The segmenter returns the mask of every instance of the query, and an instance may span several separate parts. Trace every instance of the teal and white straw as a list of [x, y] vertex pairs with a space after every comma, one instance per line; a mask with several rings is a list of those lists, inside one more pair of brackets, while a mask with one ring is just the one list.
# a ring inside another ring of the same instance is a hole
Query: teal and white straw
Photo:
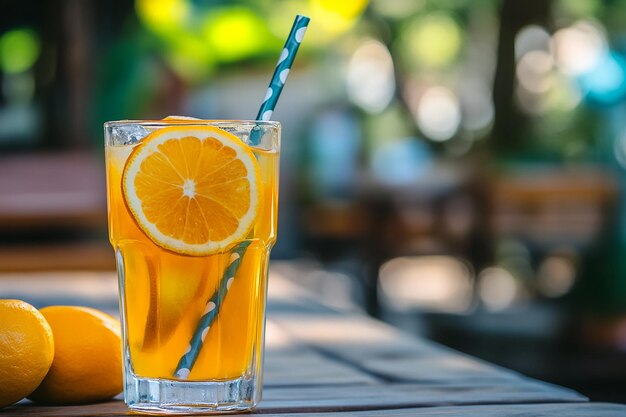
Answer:
[[247, 248], [251, 242], [249, 241], [244, 241], [233, 250], [227, 267], [220, 282], [217, 290], [211, 297], [206, 306], [196, 329], [184, 354], [177, 365], [175, 376], [182, 380], [187, 379], [196, 360], [211, 326], [219, 312], [219, 308], [222, 304], [227, 293], [234, 280], [237, 271]]
[[[287, 78], [311, 18], [297, 14], [276, 66], [262, 104], [257, 114], [256, 120], [261, 121], [266, 121], [271, 120], [272, 115], [282, 91]], [[249, 140], [251, 145], [255, 145], [259, 144], [261, 138], [262, 130], [258, 125], [251, 132]]]
[[[244, 241], [232, 250], [229, 263], [224, 272], [216, 291], [210, 298], [200, 319], [188, 346], [175, 369], [174, 377], [183, 380], [187, 379], [197, 359], [212, 325], [219, 313], [222, 304], [230, 287], [235, 280], [236, 274], [247, 248], [252, 242]], [[280, 56], [263, 102], [256, 119], [260, 121], [269, 121], [271, 117], [307, 28], [310, 20], [308, 17], [297, 15]], [[252, 129], [250, 137], [251, 144], [258, 144], [261, 134], [261, 129], [256, 127]]]
[[310, 19], [301, 15], [297, 15], [280, 56], [262, 104], [257, 115], [256, 120], [266, 121], [270, 120], [291, 68], [298, 50], [308, 26]]

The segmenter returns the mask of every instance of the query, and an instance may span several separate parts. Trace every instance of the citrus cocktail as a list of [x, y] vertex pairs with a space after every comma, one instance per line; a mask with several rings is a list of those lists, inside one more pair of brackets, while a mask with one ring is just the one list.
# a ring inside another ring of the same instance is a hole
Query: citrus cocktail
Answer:
[[[212, 121], [169, 119], [164, 121], [133, 121], [109, 122], [105, 126], [110, 241], [116, 252], [120, 285], [120, 299], [124, 333], [126, 402], [137, 410], [167, 409], [181, 411], [205, 406], [212, 410], [247, 409], [259, 400], [268, 258], [276, 237], [280, 125], [276, 122], [238, 121]], [[203, 402], [187, 401], [189, 392], [204, 392]]]

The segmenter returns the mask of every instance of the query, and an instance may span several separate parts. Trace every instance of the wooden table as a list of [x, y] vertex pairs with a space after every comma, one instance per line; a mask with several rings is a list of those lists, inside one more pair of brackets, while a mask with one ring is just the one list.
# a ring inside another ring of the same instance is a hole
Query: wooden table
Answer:
[[[562, 417], [611, 417], [626, 416], [626, 405], [591, 403], [584, 396], [571, 390], [524, 377], [516, 373], [464, 355], [428, 341], [410, 336], [358, 312], [333, 310], [284, 277], [284, 271], [294, 271], [293, 267], [283, 269], [280, 264], [274, 267], [270, 282], [264, 386], [263, 400], [254, 413], [287, 416], [314, 417], [351, 416], [355, 417], [400, 416], [535, 417], [557, 416]], [[106, 403], [68, 407], [47, 407], [35, 405], [26, 401], [0, 412], [0, 417], [29, 416], [119, 416], [130, 415], [120, 398]], [[98, 283], [94, 289], [95, 303], [102, 308], [115, 297], [115, 280], [112, 274], [66, 275], [54, 279], [56, 290], [71, 281], [66, 297], [71, 297], [71, 287], [86, 299], [84, 304], [94, 304], [87, 289]], [[19, 295], [20, 289], [36, 289], [43, 294], [24, 293], [21, 297], [39, 305], [45, 304], [44, 294], [55, 297], [45, 285], [34, 285], [54, 278], [43, 275], [0, 275], [0, 298]]]

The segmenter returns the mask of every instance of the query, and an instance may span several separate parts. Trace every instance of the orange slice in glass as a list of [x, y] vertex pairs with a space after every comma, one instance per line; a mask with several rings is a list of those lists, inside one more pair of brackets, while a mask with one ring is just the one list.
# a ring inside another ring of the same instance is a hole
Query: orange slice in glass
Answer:
[[139, 226], [154, 243], [176, 253], [199, 256], [225, 251], [239, 241], [244, 240], [254, 224], [260, 207], [260, 170], [254, 154], [240, 139], [228, 132], [212, 126], [175, 126], [159, 129], [148, 135], [131, 154], [124, 168], [122, 180], [123, 195], [127, 205]]

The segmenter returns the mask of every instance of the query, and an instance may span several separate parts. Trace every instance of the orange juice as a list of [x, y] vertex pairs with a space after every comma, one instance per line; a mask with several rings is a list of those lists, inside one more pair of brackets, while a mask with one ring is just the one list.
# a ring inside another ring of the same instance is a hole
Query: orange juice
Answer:
[[[142, 143], [141, 139], [130, 144], [115, 139], [113, 133], [107, 132], [106, 160], [110, 240], [116, 252], [120, 282], [120, 302], [125, 335], [126, 374], [127, 378], [144, 378], [150, 380], [178, 380], [176, 373], [179, 361], [186, 352], [208, 301], [217, 290], [231, 256], [231, 249], [242, 241], [234, 242], [227, 248], [218, 252], [199, 256], [188, 255], [164, 248], [141, 228], [129, 206], [122, 189], [122, 176], [132, 151]], [[276, 239], [278, 184], [278, 133], [269, 134], [257, 147], [245, 143], [249, 138], [249, 130], [241, 142], [252, 151], [259, 168], [258, 213], [245, 238], [250, 244], [243, 255], [234, 279], [204, 340], [200, 351], [185, 381], [226, 381], [259, 375], [262, 361], [267, 269], [270, 250]], [[162, 127], [158, 123], [146, 126], [146, 131], [153, 131]], [[236, 129], [224, 122], [238, 137], [243, 135]], [[171, 207], [162, 207], [166, 212]]]

